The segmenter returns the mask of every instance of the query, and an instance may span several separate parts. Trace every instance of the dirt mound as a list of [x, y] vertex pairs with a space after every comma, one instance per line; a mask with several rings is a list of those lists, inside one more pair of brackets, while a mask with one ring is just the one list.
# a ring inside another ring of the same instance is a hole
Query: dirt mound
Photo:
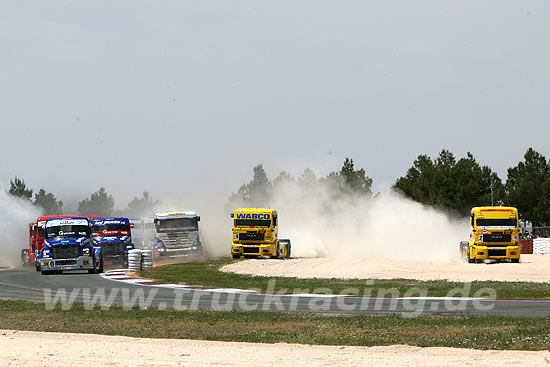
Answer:
[[462, 281], [488, 280], [503, 281], [519, 281], [550, 282], [550, 255], [522, 255], [520, 264], [504, 263], [469, 264], [465, 262], [441, 262], [402, 260], [375, 258], [300, 258], [281, 261], [268, 259], [251, 259], [224, 266], [221, 271], [254, 275], [296, 277], [300, 278], [397, 279], [439, 280]]

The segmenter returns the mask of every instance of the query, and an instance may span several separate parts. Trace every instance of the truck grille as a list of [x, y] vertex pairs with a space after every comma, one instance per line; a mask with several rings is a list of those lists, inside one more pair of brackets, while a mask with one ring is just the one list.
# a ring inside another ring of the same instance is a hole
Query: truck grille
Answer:
[[55, 266], [72, 265], [76, 265], [77, 260], [59, 260], [55, 261]]
[[260, 253], [260, 247], [244, 247], [243, 250], [243, 254], [250, 255], [259, 255]]
[[77, 244], [74, 244], [70, 245], [60, 245], [52, 246], [52, 251], [51, 251], [53, 260], [54, 259], [73, 259], [78, 257], [78, 246]]
[[488, 255], [491, 256], [506, 256], [506, 250], [504, 249], [489, 249], [488, 251]]
[[483, 235], [483, 242], [511, 242], [511, 235], [509, 234], [487, 234]]
[[264, 233], [256, 232], [248, 232], [246, 233], [239, 233], [239, 240], [243, 241], [247, 241], [251, 240], [256, 241], [263, 241], [264, 239]]
[[124, 243], [118, 242], [120, 243], [106, 243], [101, 245], [102, 252], [103, 256], [118, 256], [124, 254], [125, 250], [125, 246]]
[[192, 246], [197, 236], [195, 232], [169, 232], [167, 233], [159, 233], [158, 235], [161, 240], [165, 246], [169, 249], [176, 249], [188, 247]]

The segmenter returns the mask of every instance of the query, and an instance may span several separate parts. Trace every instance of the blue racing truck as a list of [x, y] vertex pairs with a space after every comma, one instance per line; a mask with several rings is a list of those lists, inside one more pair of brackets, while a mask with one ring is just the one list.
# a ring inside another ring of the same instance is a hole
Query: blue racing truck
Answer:
[[104, 265], [119, 265], [128, 266], [128, 250], [133, 249], [134, 245], [132, 242], [131, 229], [131, 225], [128, 218], [120, 218], [108, 218], [92, 219], [92, 237], [93, 245], [101, 248], [103, 257]]
[[99, 273], [103, 272], [103, 260], [101, 248], [93, 246], [91, 238], [91, 228], [89, 219], [86, 217], [65, 217], [49, 219], [44, 223], [44, 245], [40, 251], [36, 263], [37, 270], [40, 270], [42, 274], [59, 274], [66, 270], [88, 270], [89, 273]]

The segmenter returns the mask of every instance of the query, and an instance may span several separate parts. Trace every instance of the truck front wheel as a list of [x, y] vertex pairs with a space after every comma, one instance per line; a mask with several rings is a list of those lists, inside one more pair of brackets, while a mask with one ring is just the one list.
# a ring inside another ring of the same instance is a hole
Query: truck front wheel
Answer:
[[100, 254], [99, 259], [96, 263], [94, 256], [94, 262], [93, 260], [94, 267], [93, 269], [89, 269], [88, 272], [91, 274], [98, 274], [103, 273], [104, 269], [104, 264], [102, 254], [101, 256]]
[[233, 259], [239, 259], [240, 257], [240, 255], [232, 255]]
[[276, 253], [275, 258], [280, 259], [284, 259], [289, 257], [289, 248], [288, 244], [281, 244], [280, 241], [277, 245]]

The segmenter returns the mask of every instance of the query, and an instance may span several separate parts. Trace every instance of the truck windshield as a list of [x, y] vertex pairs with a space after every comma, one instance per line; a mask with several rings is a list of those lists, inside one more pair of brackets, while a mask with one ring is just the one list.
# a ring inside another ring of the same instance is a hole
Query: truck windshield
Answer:
[[517, 219], [513, 218], [499, 219], [494, 219], [478, 218], [476, 221], [477, 226], [480, 227], [488, 227], [492, 226], [497, 227], [517, 227], [518, 224]]
[[63, 237], [78, 236], [90, 236], [90, 227], [83, 225], [61, 225], [59, 226], [55, 226], [47, 227], [45, 231], [46, 231], [46, 238], [50, 238], [59, 236]]
[[129, 225], [119, 224], [106, 224], [108, 225], [93, 226], [93, 232], [110, 231], [125, 231], [129, 233], [131, 229]]
[[262, 220], [246, 219], [235, 219], [234, 222], [234, 226], [245, 226], [266, 227], [270, 227], [271, 223], [270, 219], [266, 220]]
[[175, 218], [173, 219], [168, 219], [158, 220], [156, 227], [156, 232], [180, 231], [198, 231], [198, 223], [197, 219], [193, 218]]

